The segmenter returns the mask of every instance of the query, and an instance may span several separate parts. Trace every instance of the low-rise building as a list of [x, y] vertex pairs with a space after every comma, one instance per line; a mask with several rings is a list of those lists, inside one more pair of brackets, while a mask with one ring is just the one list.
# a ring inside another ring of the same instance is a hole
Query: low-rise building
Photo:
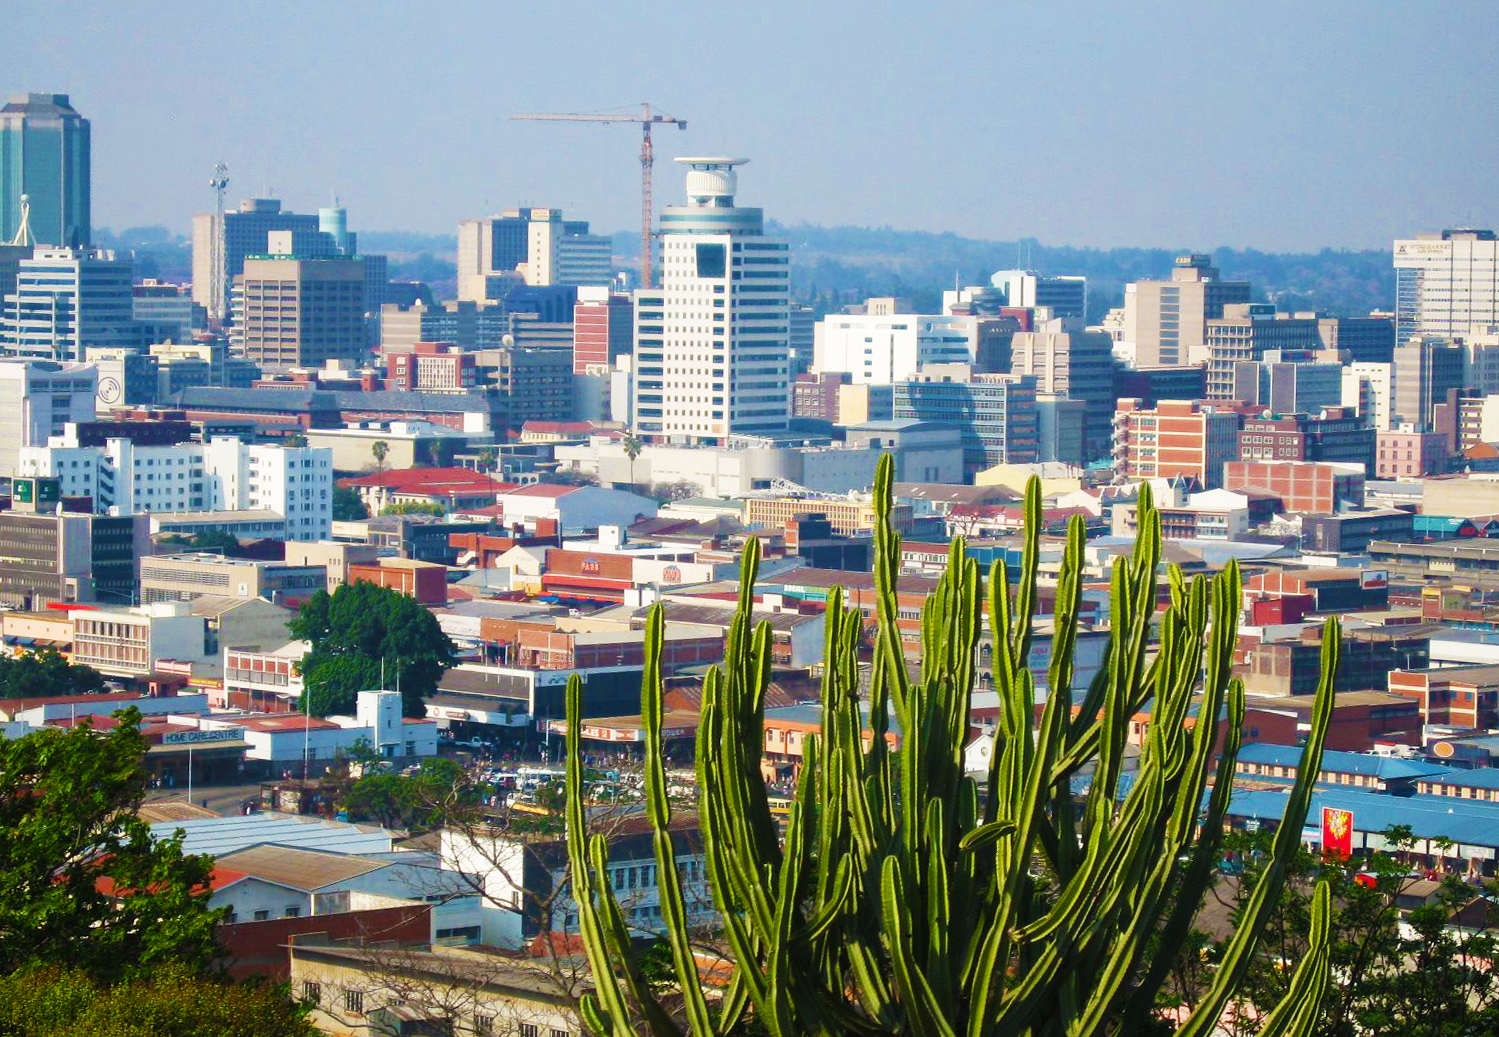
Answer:
[[397, 591], [410, 597], [425, 605], [443, 605], [448, 599], [448, 566], [413, 559], [395, 558], [382, 558], [372, 563], [356, 563], [348, 566], [349, 583], [366, 582]]
[[140, 589], [143, 602], [191, 601], [204, 596], [220, 596], [244, 599], [262, 598], [276, 602], [299, 603], [327, 586], [327, 573], [324, 566], [234, 558], [216, 554], [195, 552], [149, 556], [142, 560], [140, 567]]
[[1344, 504], [1363, 505], [1365, 472], [1363, 465], [1338, 463], [1283, 460], [1240, 460], [1224, 464], [1223, 486], [1231, 490], [1256, 490], [1273, 494], [1281, 499], [1285, 511], [1315, 514], [1333, 514]]

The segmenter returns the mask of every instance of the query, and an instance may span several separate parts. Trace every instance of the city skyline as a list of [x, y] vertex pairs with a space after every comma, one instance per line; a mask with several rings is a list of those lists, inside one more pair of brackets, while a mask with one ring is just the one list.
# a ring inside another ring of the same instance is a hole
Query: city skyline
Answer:
[[[690, 127], [657, 135], [657, 207], [680, 200], [662, 162], [689, 153], [754, 154], [758, 170], [751, 198], [786, 224], [893, 226], [1002, 240], [1030, 237], [1078, 246], [1235, 246], [1277, 250], [1385, 247], [1394, 236], [1499, 221], [1496, 190], [1484, 172], [1499, 155], [1495, 110], [1459, 76], [1423, 75], [1410, 56], [1452, 53], [1499, 27], [1499, 9], [1474, 3], [1444, 5], [1412, 20], [1394, 3], [1327, 5], [1310, 18], [1286, 3], [1181, 14], [1162, 5], [1059, 11], [959, 7], [938, 12], [769, 9], [725, 32], [692, 29], [699, 14], [682, 4], [654, 4], [648, 20], [638, 11], [602, 10], [566, 20], [539, 9], [498, 12], [475, 4], [432, 13], [414, 27], [406, 9], [379, 5], [348, 12], [263, 3], [253, 10], [152, 8], [134, 12], [21, 2], [7, 19], [14, 48], [5, 90], [66, 92], [94, 128], [94, 224], [108, 228], [158, 224], [185, 234], [192, 214], [212, 207], [207, 177], [216, 160], [231, 166], [231, 200], [273, 188], [296, 211], [310, 211], [336, 193], [364, 227], [450, 234], [460, 220], [527, 203], [559, 207], [606, 233], [638, 225], [637, 134], [630, 128], [508, 122], [515, 111], [597, 111], [649, 100]], [[1459, 163], [1415, 162], [1408, 127], [1416, 126]], [[393, 48], [417, 28], [420, 46]]]

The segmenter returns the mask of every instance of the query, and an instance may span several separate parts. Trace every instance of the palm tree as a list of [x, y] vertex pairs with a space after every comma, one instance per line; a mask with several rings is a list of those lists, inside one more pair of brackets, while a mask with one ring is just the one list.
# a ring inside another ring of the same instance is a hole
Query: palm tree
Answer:
[[643, 448], [643, 443], [638, 437], [633, 430], [627, 430], [622, 443], [624, 452], [630, 462], [630, 482], [633, 487], [635, 483], [634, 474], [634, 465]]
[[372, 444], [371, 451], [376, 463], [377, 470], [383, 471], [385, 461], [389, 452], [389, 444], [383, 440], [379, 440]]

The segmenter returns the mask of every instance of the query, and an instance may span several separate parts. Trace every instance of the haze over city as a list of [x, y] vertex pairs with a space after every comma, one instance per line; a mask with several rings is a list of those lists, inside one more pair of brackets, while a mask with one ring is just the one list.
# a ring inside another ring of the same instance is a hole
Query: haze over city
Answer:
[[649, 101], [690, 124], [658, 131], [658, 195], [669, 204], [680, 190], [659, 164], [675, 155], [725, 152], [754, 158], [747, 198], [783, 223], [872, 225], [1087, 246], [1236, 246], [1275, 250], [1385, 247], [1392, 236], [1425, 228], [1495, 223], [1496, 106], [1468, 73], [1437, 70], [1442, 55], [1464, 55], [1499, 31], [1499, 5], [1362, 3], [1222, 5], [1116, 4], [809, 5], [775, 2], [737, 11], [691, 4], [603, 5], [193, 4], [110, 5], [19, 0], [6, 11], [6, 80], [16, 87], [65, 91], [94, 120], [94, 224], [114, 228], [159, 223], [180, 234], [211, 201], [205, 177], [216, 160], [232, 167], [236, 196], [271, 188], [295, 209], [310, 210], [336, 193], [363, 227], [450, 234], [457, 220], [522, 202], [559, 206], [607, 232], [638, 226], [637, 132], [631, 127], [514, 123], [512, 112], [594, 112]]

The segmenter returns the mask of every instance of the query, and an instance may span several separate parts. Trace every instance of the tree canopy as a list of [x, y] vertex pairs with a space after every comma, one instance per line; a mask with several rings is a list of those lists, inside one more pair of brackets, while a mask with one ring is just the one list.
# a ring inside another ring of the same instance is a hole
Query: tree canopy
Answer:
[[27, 698], [102, 693], [107, 687], [103, 676], [91, 667], [72, 663], [53, 649], [45, 649], [35, 652], [26, 652], [14, 657], [0, 655], [0, 698]]
[[0, 891], [0, 973], [40, 964], [80, 970], [107, 983], [168, 962], [205, 969], [220, 952], [213, 935], [218, 916], [207, 909], [211, 857], [184, 855], [180, 837], [156, 841], [136, 813], [146, 785], [141, 763], [146, 748], [137, 711], [125, 710], [109, 732], [96, 735], [88, 721], [70, 729], [43, 729], [18, 739], [0, 741]]
[[312, 646], [302, 665], [306, 699], [302, 706], [318, 716], [353, 712], [358, 691], [380, 688], [383, 669], [384, 686], [400, 688], [405, 716], [424, 716], [424, 700], [434, 694], [440, 676], [457, 661], [455, 648], [430, 611], [409, 596], [365, 581], [341, 586], [331, 595], [322, 590], [312, 596], [288, 625], [292, 638], [308, 640]]
[[334, 490], [332, 501], [332, 518], [336, 521], [356, 521], [370, 518], [369, 511], [356, 490], [345, 487], [339, 487]]

